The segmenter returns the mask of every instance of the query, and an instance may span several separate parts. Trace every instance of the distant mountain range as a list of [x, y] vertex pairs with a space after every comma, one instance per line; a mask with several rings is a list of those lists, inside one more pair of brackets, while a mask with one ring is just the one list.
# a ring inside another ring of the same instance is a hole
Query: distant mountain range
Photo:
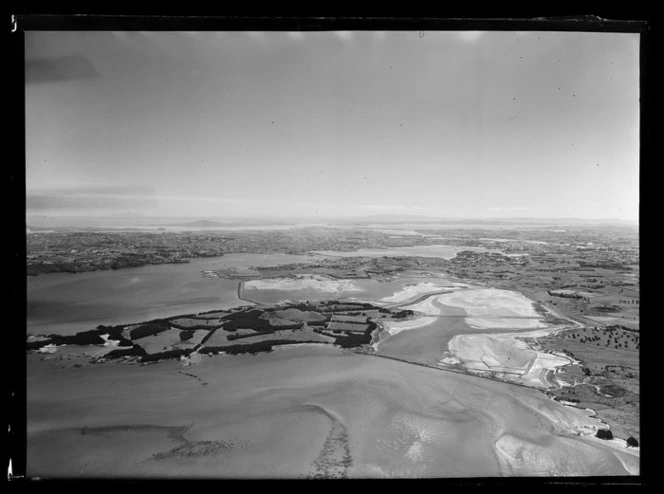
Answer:
[[160, 227], [212, 228], [221, 229], [232, 226], [289, 225], [305, 224], [310, 225], [360, 225], [375, 224], [388, 225], [392, 224], [463, 225], [549, 225], [590, 225], [595, 224], [638, 225], [637, 221], [612, 218], [591, 219], [575, 218], [546, 218], [524, 217], [494, 218], [440, 218], [418, 215], [402, 215], [382, 214], [352, 217], [322, 218], [318, 217], [282, 218], [255, 217], [235, 218], [214, 218], [152, 217], [139, 214], [128, 213], [105, 217], [83, 216], [70, 217], [60, 216], [30, 215], [26, 217], [28, 227], [50, 228], [57, 227], [133, 227], [137, 228]]
[[589, 219], [579, 218], [547, 218], [525, 217], [491, 218], [440, 218], [418, 215], [397, 215], [381, 214], [377, 215], [347, 218], [340, 218], [320, 219], [316, 220], [321, 223], [342, 224], [368, 224], [372, 223], [381, 224], [410, 223], [442, 224], [449, 225], [460, 224], [467, 225], [514, 224], [623, 224], [636, 224], [639, 222], [627, 220], [612, 218]]
[[169, 225], [167, 226], [186, 227], [214, 228], [221, 228], [233, 225], [233, 222], [227, 222], [225, 223], [217, 221], [203, 220], [197, 221], [177, 224]]

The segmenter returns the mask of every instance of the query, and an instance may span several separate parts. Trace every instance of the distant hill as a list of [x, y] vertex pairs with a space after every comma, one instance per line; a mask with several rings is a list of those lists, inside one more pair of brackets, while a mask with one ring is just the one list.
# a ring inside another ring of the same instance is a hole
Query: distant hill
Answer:
[[226, 227], [230, 224], [215, 221], [203, 220], [199, 221], [189, 222], [185, 223], [170, 225], [169, 226], [185, 227], [208, 228], [215, 228]]
[[341, 218], [322, 219], [318, 221], [330, 223], [357, 224], [363, 224], [376, 223], [376, 224], [413, 223], [451, 225], [506, 225], [525, 224], [568, 225], [614, 224], [625, 225], [635, 225], [639, 222], [620, 219], [610, 218], [593, 219], [573, 218], [548, 218], [526, 217], [474, 218], [452, 218], [434, 217], [419, 215], [401, 215], [381, 214], [376, 215]]

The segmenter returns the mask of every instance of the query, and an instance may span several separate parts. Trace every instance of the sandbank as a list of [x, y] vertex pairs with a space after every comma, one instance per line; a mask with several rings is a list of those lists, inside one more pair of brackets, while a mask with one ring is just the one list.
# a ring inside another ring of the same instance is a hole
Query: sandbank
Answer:
[[551, 382], [547, 380], [547, 373], [574, 362], [572, 358], [559, 354], [538, 351], [521, 338], [527, 337], [532, 338], [547, 334], [551, 331], [540, 330], [524, 333], [478, 334], [462, 334], [454, 336], [449, 342], [448, 346], [449, 352], [442, 357], [439, 364], [446, 365], [462, 363], [464, 367], [473, 370], [512, 374], [518, 378], [518, 382], [534, 387], [545, 388], [552, 386]]
[[441, 295], [438, 299], [444, 304], [463, 308], [469, 316], [482, 317], [482, 316], [497, 317], [522, 317], [537, 318], [541, 316], [534, 310], [533, 302], [522, 294], [513, 291], [489, 288], [484, 289], [472, 289], [457, 291], [452, 293]]
[[381, 299], [382, 302], [392, 302], [396, 303], [401, 302], [405, 302], [418, 296], [423, 294], [440, 291], [444, 289], [453, 290], [459, 288], [455, 286], [441, 285], [427, 281], [419, 283], [406, 285], [401, 290], [396, 292], [392, 295]]
[[548, 325], [538, 318], [503, 318], [505, 317], [496, 318], [467, 317], [466, 321], [468, 325], [476, 329], [518, 329], [541, 328], [549, 327]]
[[356, 286], [352, 281], [331, 279], [320, 275], [297, 275], [293, 277], [283, 278], [273, 278], [252, 280], [244, 282], [244, 288], [247, 290], [282, 290], [286, 291], [299, 290], [315, 290], [327, 293], [338, 293], [345, 292], [362, 291], [362, 289]]

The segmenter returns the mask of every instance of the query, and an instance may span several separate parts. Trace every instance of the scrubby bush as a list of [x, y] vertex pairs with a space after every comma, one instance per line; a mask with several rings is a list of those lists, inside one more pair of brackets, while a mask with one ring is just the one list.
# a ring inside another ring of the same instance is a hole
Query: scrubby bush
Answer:
[[612, 432], [608, 429], [601, 429], [597, 431], [596, 436], [598, 438], [606, 440], [610, 440], [614, 438]]
[[626, 442], [628, 447], [638, 447], [639, 445], [638, 441], [633, 437], [629, 437]]

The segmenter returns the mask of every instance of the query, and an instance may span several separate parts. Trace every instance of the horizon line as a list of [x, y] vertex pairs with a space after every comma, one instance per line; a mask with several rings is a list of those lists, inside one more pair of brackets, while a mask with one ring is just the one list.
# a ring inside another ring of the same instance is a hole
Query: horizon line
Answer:
[[287, 216], [265, 215], [228, 216], [218, 215], [213, 216], [203, 215], [150, 215], [139, 213], [131, 213], [102, 214], [98, 215], [92, 214], [66, 214], [62, 215], [52, 214], [26, 213], [26, 217], [62, 219], [73, 218], [100, 219], [177, 219], [202, 221], [207, 220], [224, 220], [241, 221], [264, 220], [284, 221], [315, 220], [353, 220], [376, 219], [388, 219], [416, 221], [481, 221], [532, 220], [559, 220], [603, 221], [638, 222], [639, 218], [601, 217], [559, 216], [511, 216], [507, 217], [491, 216], [433, 216], [413, 214], [369, 214], [349, 216], [342, 215], [338, 216], [331, 215], [321, 216]]

